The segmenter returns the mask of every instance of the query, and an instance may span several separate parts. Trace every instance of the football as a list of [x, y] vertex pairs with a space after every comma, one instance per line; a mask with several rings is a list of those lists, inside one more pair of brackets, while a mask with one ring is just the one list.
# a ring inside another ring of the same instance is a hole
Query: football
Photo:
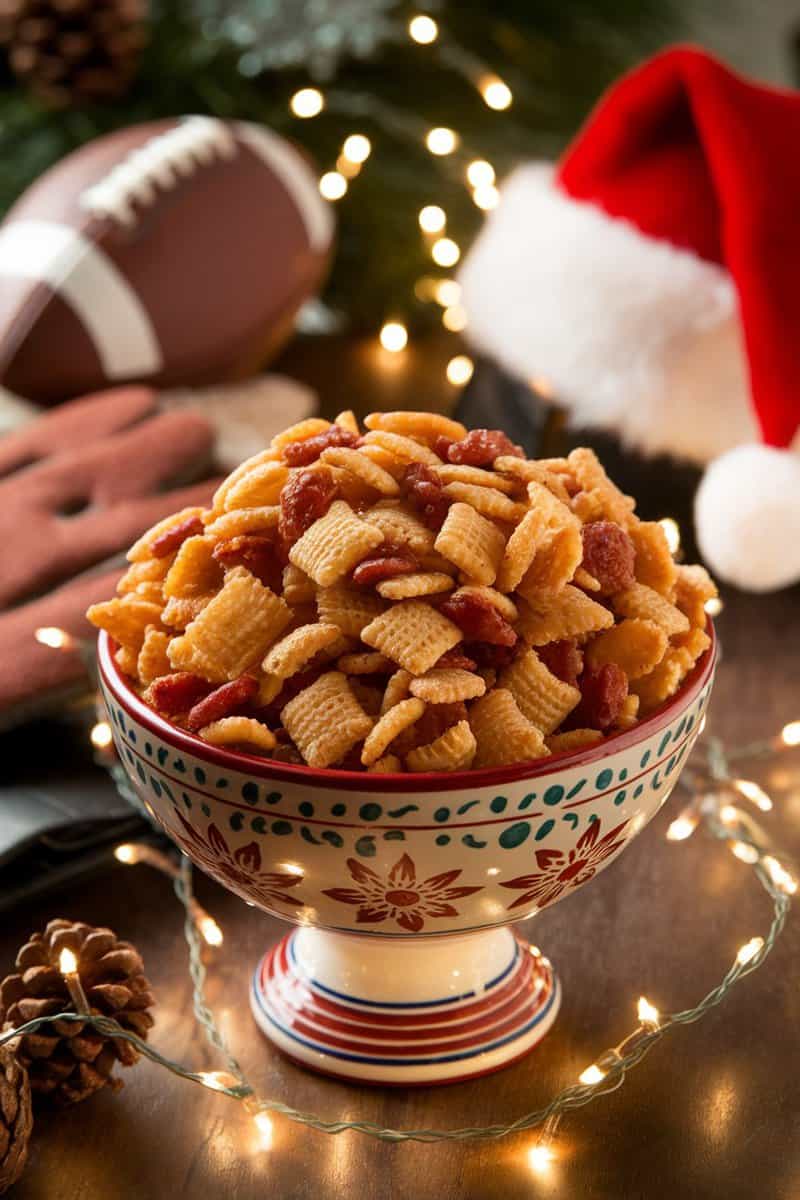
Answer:
[[258, 125], [197, 116], [134, 125], [88, 143], [48, 170], [21, 196], [0, 225], [0, 385], [37, 403], [51, 403], [129, 380], [164, 386], [212, 383], [253, 373], [290, 335], [298, 308], [318, 291], [330, 261], [333, 237], [332, 211], [319, 194], [316, 176], [303, 155], [280, 136]]

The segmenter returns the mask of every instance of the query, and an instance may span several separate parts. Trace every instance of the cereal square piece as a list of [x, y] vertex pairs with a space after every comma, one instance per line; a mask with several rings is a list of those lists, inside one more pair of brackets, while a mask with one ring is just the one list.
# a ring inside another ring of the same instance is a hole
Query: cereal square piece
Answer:
[[403, 773], [403, 767], [401, 759], [394, 754], [385, 755], [367, 768], [368, 773], [382, 774], [393, 773]]
[[344, 675], [336, 670], [322, 676], [290, 701], [281, 712], [281, 721], [307, 764], [314, 767], [325, 768], [337, 763], [358, 743], [368, 736], [373, 726], [373, 721], [358, 703]]
[[317, 593], [314, 583], [300, 569], [289, 563], [284, 569], [282, 577], [283, 597], [290, 606], [295, 607], [315, 601]]
[[624, 494], [609, 478], [593, 450], [583, 447], [572, 450], [567, 459], [568, 465], [584, 494], [588, 495], [600, 515], [591, 519], [608, 519], [627, 529], [637, 521], [633, 514], [635, 502], [632, 498]]
[[480, 584], [489, 585], [494, 583], [505, 549], [505, 538], [497, 527], [468, 504], [457, 502], [450, 506], [447, 516], [435, 542], [435, 549], [456, 566], [470, 579]]
[[331, 623], [315, 623], [302, 625], [286, 635], [273, 645], [263, 661], [262, 668], [267, 675], [286, 679], [295, 674], [313, 658], [321, 650], [333, 643], [340, 635], [339, 627]]
[[431, 444], [440, 436], [448, 438], [453, 441], [459, 441], [466, 437], [467, 429], [459, 422], [441, 414], [428, 412], [396, 411], [370, 413], [365, 419], [364, 424], [368, 430], [380, 430], [396, 434], [402, 437], [411, 437]]
[[378, 446], [389, 453], [397, 460], [405, 464], [417, 462], [432, 466], [441, 465], [441, 460], [426, 444], [409, 437], [382, 430], [374, 430], [367, 433], [364, 438], [365, 444]]
[[220, 719], [200, 729], [199, 736], [208, 743], [217, 746], [241, 746], [267, 752], [275, 748], [276, 742], [275, 736], [266, 725], [256, 719], [243, 716], [228, 716]]
[[87, 618], [96, 627], [106, 630], [115, 641], [138, 655], [144, 641], [147, 626], [160, 624], [161, 606], [137, 596], [135, 592], [90, 606], [87, 612]]
[[422, 601], [411, 600], [397, 603], [374, 620], [362, 630], [361, 639], [413, 674], [420, 675], [432, 667], [442, 655], [462, 640], [462, 631], [444, 616]]
[[511, 456], [502, 456], [494, 461], [494, 470], [525, 484], [535, 482], [545, 488], [564, 505], [570, 506], [570, 495], [563, 475], [555, 470], [547, 464], [559, 461], [566, 467], [566, 460], [546, 460], [532, 461]]
[[405, 546], [418, 557], [431, 553], [434, 548], [436, 533], [428, 528], [413, 511], [399, 502], [380, 502], [364, 512], [364, 519], [381, 530], [387, 542]]
[[169, 598], [161, 614], [161, 623], [171, 629], [183, 631], [202, 611], [213, 598], [213, 592], [204, 595], [190, 598]]
[[415, 772], [453, 771], [470, 769], [477, 750], [476, 738], [467, 720], [463, 720], [452, 726], [431, 743], [409, 751], [406, 757], [406, 764], [409, 770]]
[[423, 676], [412, 680], [409, 689], [412, 695], [420, 698], [429, 703], [450, 703], [469, 700], [483, 695], [486, 689], [485, 681], [477, 674], [458, 668], [433, 668]]
[[631, 692], [638, 696], [640, 702], [639, 709], [640, 713], [647, 714], [658, 707], [676, 692], [692, 665], [687, 652], [680, 648], [673, 648], [668, 650], [662, 660], [653, 671], [637, 680], [631, 681], [630, 686]]
[[242, 567], [228, 572], [222, 589], [187, 627], [183, 635], [172, 639], [169, 649], [170, 662], [175, 670], [191, 671], [211, 681], [220, 683], [237, 678], [260, 660], [291, 619], [291, 611], [284, 601]]
[[224, 502], [225, 511], [277, 505], [281, 491], [289, 476], [288, 467], [282, 463], [267, 461], [252, 468], [237, 481], [226, 494]]
[[435, 468], [435, 472], [445, 485], [455, 482], [491, 488], [507, 495], [517, 490], [518, 486], [513, 479], [509, 479], [490, 470], [465, 464], [454, 464], [446, 463], [439, 467]]
[[479, 768], [507, 765], [544, 757], [550, 753], [544, 741], [541, 731], [526, 719], [518, 707], [511, 692], [501, 687], [486, 694], [471, 707], [469, 717], [470, 725], [476, 741], [476, 752], [472, 765]]
[[628, 533], [633, 543], [635, 551], [634, 571], [637, 582], [646, 585], [666, 597], [671, 597], [677, 577], [677, 568], [668, 544], [665, 532], [659, 522], [641, 522], [629, 528]]
[[276, 462], [280, 460], [280, 452], [270, 448], [261, 451], [242, 462], [226, 477], [218, 487], [213, 496], [211, 509], [208, 515], [208, 520], [212, 521], [225, 511], [227, 497], [236, 484], [253, 469], [269, 462]]
[[266, 505], [232, 510], [218, 517], [206, 526], [206, 533], [210, 536], [222, 540], [249, 533], [267, 533], [277, 527], [280, 511], [280, 505]]
[[343, 410], [334, 418], [334, 424], [347, 431], [359, 436], [361, 432], [356, 416], [352, 410]]
[[363, 629], [386, 609], [386, 604], [372, 592], [342, 583], [337, 583], [331, 586], [319, 589], [316, 596], [319, 620], [337, 625], [341, 632], [349, 637], [360, 638]]
[[690, 626], [687, 616], [657, 592], [645, 585], [637, 583], [629, 588], [615, 594], [612, 599], [614, 610], [621, 616], [644, 618], [659, 625], [668, 637], [687, 631]]
[[454, 585], [453, 577], [441, 572], [411, 572], [411, 573], [384, 580], [377, 584], [376, 590], [384, 599], [398, 600], [442, 593], [451, 590]]
[[445, 484], [445, 492], [452, 500], [469, 504], [477, 512], [489, 518], [514, 523], [518, 522], [525, 514], [526, 508], [496, 488], [455, 481]]
[[121, 595], [138, 590], [143, 583], [161, 583], [169, 570], [171, 563], [171, 558], [166, 556], [162, 558], [151, 558], [138, 562], [132, 563], [117, 583], [116, 592]]
[[360, 450], [347, 447], [331, 447], [322, 452], [321, 461], [332, 467], [336, 467], [350, 473], [370, 488], [386, 496], [397, 496], [400, 490], [398, 483], [392, 475]]
[[207, 594], [215, 591], [221, 586], [223, 579], [223, 570], [213, 557], [215, 539], [209, 536], [192, 536], [183, 542], [164, 580], [164, 595], [168, 598], [186, 599]]
[[697, 626], [693, 626], [688, 632], [673, 637], [673, 645], [688, 653], [692, 666], [710, 646], [711, 640], [707, 633]]
[[507, 622], [512, 623], [518, 619], [519, 613], [518, 607], [512, 599], [495, 588], [479, 585], [463, 585], [453, 595], [453, 599], [468, 597], [476, 600], [480, 603], [485, 601], [492, 605]]
[[531, 594], [531, 598], [520, 604], [519, 632], [528, 644], [538, 646], [569, 638], [581, 638], [612, 626], [614, 622], [613, 616], [603, 605], [599, 604], [577, 588], [567, 584], [560, 593], [540, 592]]
[[537, 549], [534, 559], [517, 588], [519, 594], [527, 598], [541, 591], [560, 592], [573, 577], [582, 560], [583, 546], [580, 528], [577, 523], [559, 528], [550, 528]]
[[347, 675], [359, 675], [388, 674], [394, 671], [394, 665], [390, 659], [376, 651], [345, 653], [337, 659], [337, 668]]
[[412, 697], [401, 701], [381, 715], [366, 738], [361, 757], [362, 764], [368, 766], [377, 761], [397, 736], [416, 722], [422, 715], [427, 705], [422, 699]]
[[349, 571], [371, 551], [384, 541], [383, 534], [374, 526], [358, 517], [345, 501], [337, 500], [331, 506], [327, 513], [312, 524], [290, 550], [289, 555], [291, 563], [301, 569], [321, 587], [329, 587]]
[[704, 567], [697, 565], [682, 565], [677, 568], [675, 587], [675, 604], [687, 616], [691, 625], [704, 629], [706, 624], [705, 604], [718, 596], [716, 585]]
[[637, 723], [640, 700], [638, 696], [634, 693], [629, 693], [624, 700], [617, 718], [614, 724], [614, 728], [618, 730], [624, 730], [632, 727]]
[[532, 563], [539, 547], [547, 532], [547, 515], [541, 507], [529, 509], [509, 537], [497, 575], [496, 586], [501, 592], [509, 592], [515, 590], [522, 580]]
[[171, 635], [158, 629], [154, 626], [149, 626], [146, 631], [143, 643], [137, 659], [136, 669], [139, 681], [147, 687], [155, 679], [172, 671], [168, 656], [167, 651]]
[[586, 660], [591, 668], [598, 668], [612, 662], [621, 667], [629, 679], [635, 679], [647, 674], [655, 668], [665, 653], [668, 643], [667, 635], [661, 627], [652, 621], [639, 618], [626, 618], [616, 625], [598, 634], [586, 647]]
[[595, 744], [603, 740], [603, 732], [595, 729], [576, 729], [556, 734], [552, 734], [544, 740], [552, 755], [566, 753], [590, 745]]
[[552, 674], [533, 649], [526, 649], [498, 676], [498, 687], [510, 692], [523, 716], [543, 734], [551, 734], [582, 699], [580, 691]]
[[316, 417], [309, 417], [298, 422], [273, 437], [271, 443], [272, 450], [282, 452], [290, 443], [305, 441], [322, 433], [330, 428], [330, 422], [322, 418]]
[[387, 682], [381, 704], [380, 712], [383, 714], [409, 695], [410, 684], [413, 678], [412, 674], [407, 670], [400, 668], [391, 676]]

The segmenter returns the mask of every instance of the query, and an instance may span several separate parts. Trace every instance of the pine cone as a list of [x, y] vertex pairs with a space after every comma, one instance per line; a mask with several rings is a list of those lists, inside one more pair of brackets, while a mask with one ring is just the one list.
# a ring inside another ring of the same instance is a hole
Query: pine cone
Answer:
[[137, 72], [141, 52], [147, 40], [145, 21], [147, 13], [147, 0], [4, 0], [0, 6], [0, 44], [7, 46], [9, 64], [15, 75], [42, 99], [57, 107], [103, 102], [123, 95]]
[[32, 1128], [31, 1090], [27, 1072], [17, 1059], [10, 1045], [0, 1047], [0, 1196], [21, 1177], [27, 1160], [28, 1146]]
[[[58, 964], [62, 949], [71, 948], [78, 960], [78, 974], [92, 1013], [113, 1017], [122, 1027], [145, 1039], [154, 1020], [149, 1011], [154, 1001], [139, 954], [130, 943], [119, 941], [112, 931], [62, 919], [50, 921], [43, 933], [35, 933], [19, 952], [16, 961], [18, 973], [7, 976], [0, 984], [0, 1025], [13, 1029], [32, 1019], [75, 1009]], [[21, 1038], [16, 1056], [28, 1072], [33, 1093], [47, 1095], [61, 1104], [78, 1102], [108, 1084], [117, 1089], [122, 1083], [111, 1075], [116, 1061], [127, 1067], [138, 1061], [138, 1051], [126, 1040], [110, 1038], [84, 1023], [54, 1021]]]

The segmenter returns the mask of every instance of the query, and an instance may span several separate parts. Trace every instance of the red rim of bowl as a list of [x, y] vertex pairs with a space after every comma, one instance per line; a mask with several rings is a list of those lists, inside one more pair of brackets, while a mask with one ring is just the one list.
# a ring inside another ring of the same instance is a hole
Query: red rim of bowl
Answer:
[[135, 719], [152, 732], [185, 752], [228, 769], [264, 778], [343, 789], [352, 788], [372, 792], [423, 792], [492, 786], [551, 774], [554, 762], [561, 769], [593, 763], [618, 750], [623, 750], [644, 740], [669, 722], [674, 713], [690, 704], [711, 676], [719, 644], [711, 620], [707, 625], [712, 644], [701, 657], [679, 691], [645, 719], [629, 729], [607, 737], [601, 743], [542, 759], [505, 766], [455, 772], [381, 774], [291, 765], [249, 754], [215, 747], [174, 725], [146, 704], [129, 685], [113, 657], [111, 639], [105, 631], [100, 632], [98, 640], [99, 672], [112, 694]]

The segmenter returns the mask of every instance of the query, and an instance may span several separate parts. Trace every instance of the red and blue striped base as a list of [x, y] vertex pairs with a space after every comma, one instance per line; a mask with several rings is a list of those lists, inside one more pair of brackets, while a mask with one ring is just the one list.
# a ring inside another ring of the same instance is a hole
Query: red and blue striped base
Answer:
[[[359, 991], [369, 994], [356, 995], [314, 975], [313, 966], [321, 966], [325, 975], [326, 956], [320, 955], [310, 970], [297, 941], [312, 931], [293, 931], [265, 955], [254, 975], [251, 998], [255, 1018], [266, 1035], [290, 1058], [324, 1073], [360, 1082], [414, 1085], [455, 1082], [497, 1070], [529, 1052], [551, 1027], [559, 1008], [560, 988], [549, 961], [507, 928], [491, 932], [507, 940], [501, 944], [506, 961], [488, 978], [475, 983], [481, 967], [450, 970], [442, 980], [441, 995], [435, 995], [437, 983], [420, 972], [420, 997], [392, 998], [384, 993], [374, 998], [376, 970], [358, 969], [358, 944], [370, 940], [313, 931], [315, 939], [332, 938], [343, 944], [354, 966], [327, 975], [359, 980]], [[472, 986], [453, 996], [453, 975], [472, 980]], [[470, 956], [469, 938], [458, 939], [458, 954]], [[402, 946], [412, 970], [413, 945]]]

